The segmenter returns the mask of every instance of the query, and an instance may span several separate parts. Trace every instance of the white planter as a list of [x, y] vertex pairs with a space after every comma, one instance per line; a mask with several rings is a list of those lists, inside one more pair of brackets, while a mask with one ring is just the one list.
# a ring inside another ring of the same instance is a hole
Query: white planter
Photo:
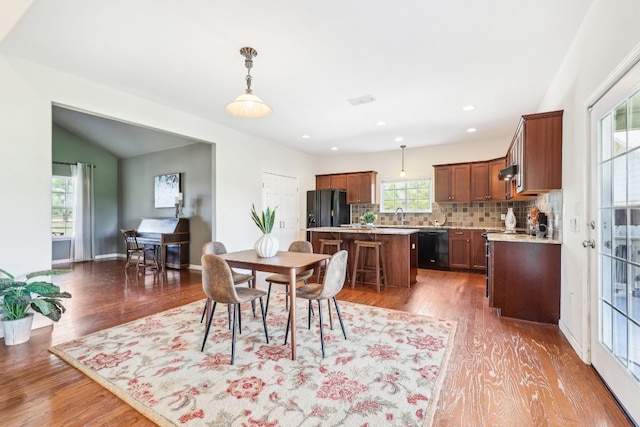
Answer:
[[274, 256], [278, 251], [278, 241], [275, 237], [270, 234], [265, 234], [257, 240], [255, 244], [254, 248], [256, 252], [259, 257], [266, 258]]
[[33, 313], [29, 313], [24, 318], [13, 320], [1, 320], [4, 335], [5, 345], [9, 346], [23, 343], [29, 341], [34, 316]]

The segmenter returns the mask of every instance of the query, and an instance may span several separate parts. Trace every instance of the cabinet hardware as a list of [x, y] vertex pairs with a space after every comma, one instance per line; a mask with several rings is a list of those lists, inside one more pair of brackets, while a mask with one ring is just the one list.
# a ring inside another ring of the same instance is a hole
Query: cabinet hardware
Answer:
[[587, 224], [589, 225], [591, 229], [595, 229], [595, 221], [591, 220], [593, 221], [591, 221]]
[[584, 240], [582, 243], [583, 247], [588, 247], [595, 248], [595, 242], [592, 238], [591, 240]]

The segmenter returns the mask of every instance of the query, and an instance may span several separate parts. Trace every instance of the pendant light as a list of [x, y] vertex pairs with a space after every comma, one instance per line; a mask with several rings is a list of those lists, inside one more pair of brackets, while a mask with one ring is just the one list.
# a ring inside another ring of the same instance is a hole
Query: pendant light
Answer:
[[257, 55], [257, 51], [250, 47], [244, 47], [240, 49], [240, 54], [245, 57], [245, 66], [247, 69], [246, 81], [247, 87], [244, 94], [240, 95], [233, 101], [226, 106], [226, 110], [232, 115], [243, 118], [261, 118], [270, 115], [273, 110], [258, 97], [252, 93], [251, 85], [252, 77], [250, 73], [253, 63], [253, 58]]
[[404, 153], [406, 146], [407, 145], [401, 145], [402, 155], [402, 168], [400, 173], [400, 177], [406, 177], [406, 175], [404, 165]]

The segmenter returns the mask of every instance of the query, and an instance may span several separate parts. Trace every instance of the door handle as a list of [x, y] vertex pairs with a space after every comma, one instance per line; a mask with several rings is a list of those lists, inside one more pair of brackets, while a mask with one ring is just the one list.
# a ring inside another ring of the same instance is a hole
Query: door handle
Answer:
[[595, 242], [592, 238], [591, 240], [584, 240], [582, 243], [583, 247], [588, 247], [595, 248]]

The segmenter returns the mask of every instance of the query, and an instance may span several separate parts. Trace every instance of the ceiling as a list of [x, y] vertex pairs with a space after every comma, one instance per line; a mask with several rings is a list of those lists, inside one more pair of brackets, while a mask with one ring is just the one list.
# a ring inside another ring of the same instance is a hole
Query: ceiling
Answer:
[[[262, 0], [227, 1], [217, 0], [162, 1], [152, 0], [58, 0], [54, 1], [34, 1], [0, 43], [1, 51], [152, 100], [237, 130], [320, 156], [332, 155], [335, 146], [340, 154], [377, 152], [398, 149], [400, 143], [412, 147], [504, 138], [507, 145], [521, 114], [535, 113], [592, 1], [588, 0], [494, 0], [489, 4], [475, 0], [434, 1], [330, 0], [319, 2], [283, 0], [274, 3]], [[270, 116], [260, 119], [242, 119], [228, 115], [224, 106], [244, 91], [246, 70], [239, 49], [249, 45], [258, 51], [252, 71], [254, 92], [274, 109]], [[101, 134], [91, 124], [78, 125], [71, 119], [64, 125], [99, 144]], [[348, 100], [370, 95], [374, 102], [354, 106]], [[126, 158], [134, 153], [112, 146], [112, 153]], [[474, 111], [463, 111], [464, 105], [476, 105]]]

